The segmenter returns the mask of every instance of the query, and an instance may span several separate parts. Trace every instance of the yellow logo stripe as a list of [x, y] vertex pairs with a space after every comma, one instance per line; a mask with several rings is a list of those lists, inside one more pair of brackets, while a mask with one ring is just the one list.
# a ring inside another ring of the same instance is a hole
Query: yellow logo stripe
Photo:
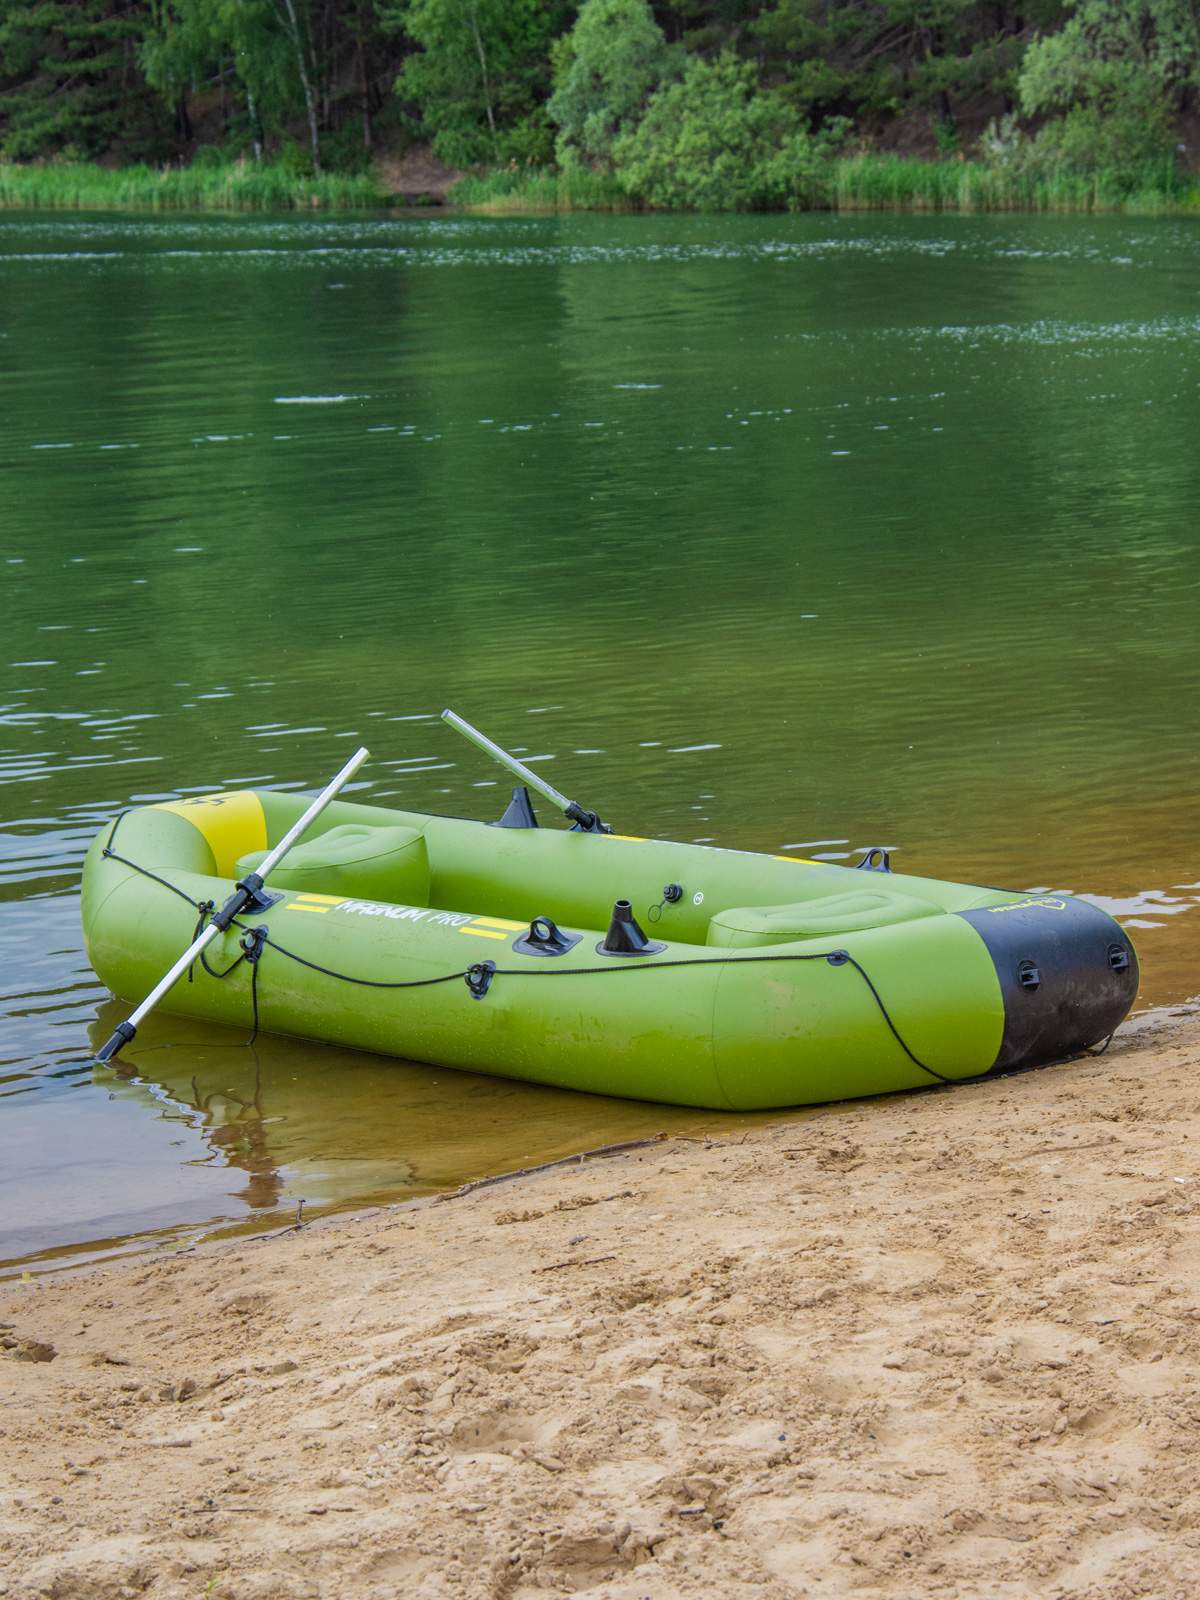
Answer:
[[788, 855], [776, 854], [771, 858], [778, 860], [792, 862], [797, 862], [804, 864], [826, 865], [829, 863], [823, 863], [817, 862], [810, 858], [797, 857]]
[[264, 812], [260, 798], [254, 791], [238, 791], [157, 804], [154, 808], [172, 812], [185, 818], [199, 830], [213, 853], [216, 876], [231, 877], [237, 859], [247, 853], [266, 849], [268, 841]]
[[331, 906], [343, 904], [345, 897], [336, 896], [306, 891], [298, 892], [297, 899], [302, 902], [309, 903], [318, 903]]
[[[458, 933], [471, 935], [493, 939], [504, 940], [508, 937], [506, 933], [485, 928], [470, 926], [462, 926], [457, 929]], [[521, 924], [517, 926], [525, 926]]]
[[313, 905], [293, 902], [284, 907], [287, 912], [307, 912], [317, 914], [326, 914], [334, 907], [327, 905]]
[[507, 930], [518, 931], [525, 929], [528, 923], [480, 915], [475, 915], [472, 919], [473, 926], [496, 928]]

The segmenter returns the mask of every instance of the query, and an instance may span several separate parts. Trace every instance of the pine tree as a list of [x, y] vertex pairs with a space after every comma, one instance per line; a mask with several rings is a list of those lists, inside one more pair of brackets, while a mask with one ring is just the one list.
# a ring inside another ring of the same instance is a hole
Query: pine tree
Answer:
[[165, 122], [159, 102], [150, 92], [138, 65], [138, 46], [148, 23], [147, 6], [139, 0], [0, 0], [0, 150], [6, 157], [18, 159], [64, 152], [91, 158], [124, 141], [136, 156], [164, 140]]

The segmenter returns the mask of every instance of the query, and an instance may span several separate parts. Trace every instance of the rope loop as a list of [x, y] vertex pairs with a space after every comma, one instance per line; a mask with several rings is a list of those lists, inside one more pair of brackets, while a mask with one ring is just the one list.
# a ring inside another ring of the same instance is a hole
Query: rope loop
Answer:
[[472, 964], [463, 975], [473, 998], [480, 1001], [487, 994], [497, 970], [496, 963], [490, 960]]

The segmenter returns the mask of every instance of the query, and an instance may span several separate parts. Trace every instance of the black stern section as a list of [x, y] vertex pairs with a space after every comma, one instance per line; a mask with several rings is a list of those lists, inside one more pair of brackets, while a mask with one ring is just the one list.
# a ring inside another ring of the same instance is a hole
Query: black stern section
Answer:
[[1042, 896], [1008, 904], [957, 913], [975, 928], [993, 960], [1004, 1000], [1005, 1025], [1001, 1048], [991, 1070], [1043, 1064], [1071, 1054], [1107, 1038], [1129, 1012], [1137, 992], [1140, 972], [1135, 952], [1123, 929], [1099, 907], [1067, 896]]

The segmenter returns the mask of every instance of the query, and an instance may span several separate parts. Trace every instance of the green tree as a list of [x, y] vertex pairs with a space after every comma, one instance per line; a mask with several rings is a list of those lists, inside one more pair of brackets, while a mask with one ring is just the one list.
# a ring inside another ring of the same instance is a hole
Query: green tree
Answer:
[[1109, 95], [1125, 96], [1131, 83], [1164, 99], [1200, 84], [1200, 7], [1195, 0], [1068, 0], [1072, 12], [1062, 29], [1035, 41], [1027, 52], [1020, 77], [1021, 102], [1027, 115], [1065, 109], [1073, 104], [1103, 102]]
[[565, 166], [584, 162], [611, 168], [613, 142], [639, 119], [650, 96], [675, 69], [677, 59], [654, 20], [646, 0], [585, 0], [573, 28], [553, 45], [554, 90], [546, 109], [559, 130], [555, 148], [558, 161]]
[[614, 147], [617, 176], [629, 193], [667, 209], [744, 210], [803, 203], [819, 175], [823, 148], [801, 128], [795, 111], [776, 93], [759, 91], [754, 68], [726, 50], [712, 63], [693, 57], [681, 78], [656, 92], [638, 126], [618, 139]]
[[149, 95], [137, 66], [137, 44], [147, 23], [142, 0], [0, 0], [0, 117], [4, 125], [2, 149], [6, 157], [20, 159], [68, 150], [86, 158], [102, 153], [121, 138], [133, 143], [139, 156], [144, 145], [157, 143], [164, 132], [155, 99]]
[[567, 7], [558, 0], [407, 0], [401, 5], [381, 8], [384, 24], [404, 31], [419, 49], [407, 58], [395, 86], [398, 95], [416, 104], [422, 129], [432, 140], [435, 153], [455, 166], [510, 159], [544, 159], [550, 155], [551, 134], [542, 103], [549, 86], [549, 46], [565, 19]]
[[1059, 31], [1034, 41], [1026, 54], [1019, 80], [1021, 106], [1026, 116], [1052, 116], [1031, 145], [1028, 159], [1033, 166], [1056, 166], [1083, 173], [1105, 170], [1128, 184], [1137, 182], [1148, 162], [1168, 159], [1174, 142], [1169, 120], [1172, 107], [1200, 83], [1200, 11], [1195, 0], [1074, 0], [1070, 17]]
[[174, 102], [196, 79], [221, 74], [229, 63], [244, 96], [256, 155], [260, 155], [265, 129], [282, 132], [291, 116], [302, 112], [307, 124], [313, 170], [321, 172], [317, 69], [310, 42], [314, 22], [312, 0], [152, 0], [153, 18], [140, 54], [147, 80]]
[[1014, 75], [1031, 31], [1062, 18], [1062, 0], [1026, 0], [1021, 7], [984, 0], [841, 0], [772, 0], [751, 23], [768, 79], [779, 83], [788, 98], [810, 117], [843, 113], [878, 124], [921, 110], [931, 116], [942, 148], [953, 144], [959, 104], [986, 96], [1009, 96], [1014, 87]]

